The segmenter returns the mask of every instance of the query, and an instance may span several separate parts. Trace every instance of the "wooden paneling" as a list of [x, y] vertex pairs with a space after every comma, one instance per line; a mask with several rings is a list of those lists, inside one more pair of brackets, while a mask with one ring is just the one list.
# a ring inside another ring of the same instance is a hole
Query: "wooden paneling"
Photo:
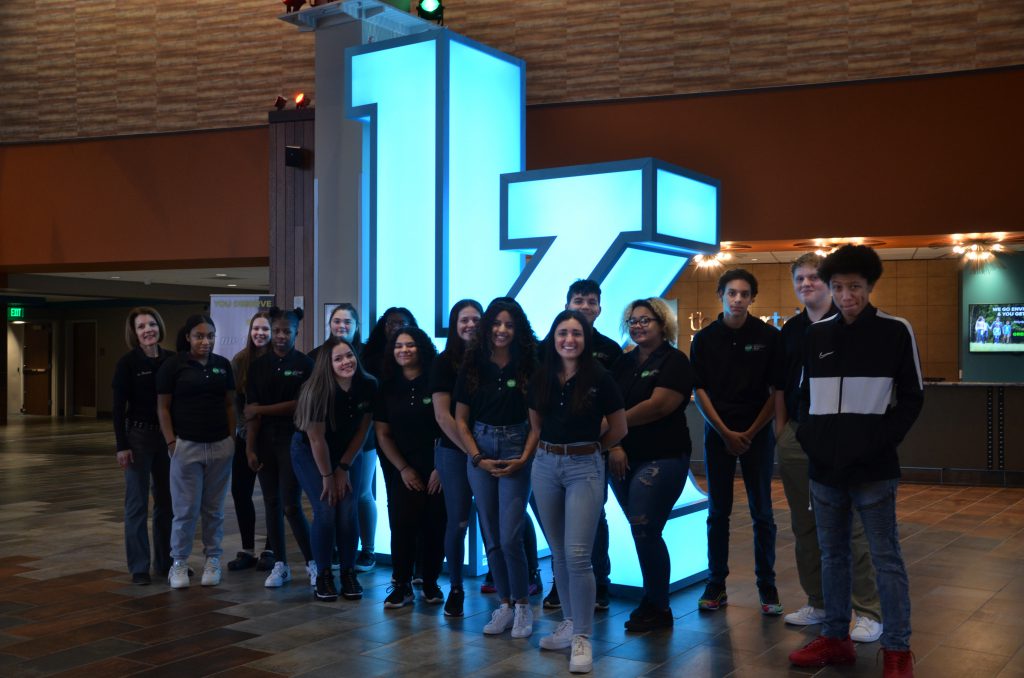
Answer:
[[[314, 121], [311, 113], [296, 115], [294, 120], [269, 124], [269, 163], [270, 247], [270, 291], [279, 307], [291, 308], [295, 296], [303, 296], [305, 314], [296, 346], [301, 350], [308, 351], [315, 345], [314, 322], [317, 311], [312, 305], [314, 298], [314, 169]], [[307, 150], [310, 161], [307, 167], [299, 168], [285, 166], [285, 146], [298, 146]]]
[[[871, 301], [877, 307], [891, 314], [905, 318], [911, 323], [917, 340], [924, 376], [959, 382], [959, 359], [957, 351], [959, 294], [959, 269], [957, 260], [907, 260], [903, 261], [884, 261], [884, 273], [871, 295]], [[695, 331], [713, 321], [722, 310], [716, 292], [716, 282], [723, 269], [699, 269], [689, 265], [680, 275], [666, 296], [678, 300], [680, 336], [679, 348], [688, 353], [690, 338]], [[741, 266], [755, 275], [759, 284], [759, 292], [749, 311], [765, 319], [777, 312], [784, 317], [791, 316], [801, 308], [793, 292], [789, 264], [758, 264]]]
[[[580, 2], [571, 0], [456, 0], [445, 8], [449, 28], [527, 61], [527, 100], [537, 103], [615, 99], [917, 75], [1024, 64], [1024, 2], [1017, 0], [769, 0], [754, 2], [707, 0]], [[276, 95], [313, 90], [313, 37], [277, 20], [282, 4], [273, 0], [128, 0], [20, 0], [0, 4], [0, 141], [20, 141], [253, 125], [262, 123]]]

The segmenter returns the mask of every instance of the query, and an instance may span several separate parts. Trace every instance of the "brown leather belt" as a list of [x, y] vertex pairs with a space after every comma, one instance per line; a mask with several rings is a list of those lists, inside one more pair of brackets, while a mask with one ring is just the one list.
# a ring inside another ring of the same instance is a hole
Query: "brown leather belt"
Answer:
[[572, 456], [581, 455], [589, 455], [600, 451], [600, 444], [595, 442], [591, 443], [561, 444], [554, 444], [543, 441], [539, 441], [538, 448], [554, 455], [568, 455]]

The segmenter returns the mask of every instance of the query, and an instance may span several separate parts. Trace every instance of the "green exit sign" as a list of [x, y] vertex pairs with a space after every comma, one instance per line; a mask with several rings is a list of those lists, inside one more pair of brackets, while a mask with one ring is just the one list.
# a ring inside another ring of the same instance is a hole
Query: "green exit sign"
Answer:
[[8, 319], [14, 320], [17, 319], [24, 319], [24, 308], [12, 306], [13, 307], [8, 307]]

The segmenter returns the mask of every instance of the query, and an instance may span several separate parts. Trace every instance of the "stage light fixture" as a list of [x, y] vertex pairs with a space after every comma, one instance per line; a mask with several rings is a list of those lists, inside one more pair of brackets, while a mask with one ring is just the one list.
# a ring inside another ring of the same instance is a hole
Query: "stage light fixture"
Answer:
[[417, 5], [417, 13], [419, 17], [438, 23], [439, 25], [443, 25], [444, 7], [440, 0], [420, 0]]
[[278, 111], [282, 110], [286, 107], [287, 103], [287, 99], [279, 94], [275, 101], [274, 106]]
[[287, 13], [297, 12], [306, 1], [307, 0], [282, 0], [282, 2], [285, 6]]
[[296, 109], [302, 109], [307, 108], [310, 104], [310, 100], [303, 92], [299, 92], [299, 93], [295, 95], [294, 100]]

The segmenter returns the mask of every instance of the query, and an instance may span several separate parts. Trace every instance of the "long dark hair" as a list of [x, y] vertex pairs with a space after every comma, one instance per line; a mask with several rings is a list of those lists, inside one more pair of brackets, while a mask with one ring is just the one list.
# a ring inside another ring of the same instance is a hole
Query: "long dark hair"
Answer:
[[576, 310], [564, 310], [555, 317], [543, 346], [544, 355], [534, 378], [538, 380], [535, 385], [537, 411], [545, 415], [552, 407], [551, 395], [559, 381], [559, 375], [563, 366], [562, 358], [557, 352], [554, 335], [558, 326], [568, 320], [577, 320], [583, 329], [584, 346], [578, 359], [570, 410], [573, 415], [583, 415], [593, 402], [592, 391], [601, 375], [602, 367], [594, 358], [592, 350], [593, 331], [586, 317]]
[[468, 345], [459, 335], [457, 331], [458, 316], [466, 307], [471, 307], [477, 310], [482, 316], [484, 311], [480, 303], [472, 299], [463, 299], [456, 303], [450, 311], [448, 323], [448, 334], [444, 352], [455, 371], [459, 369]]
[[361, 336], [361, 332], [362, 324], [360, 316], [354, 305], [348, 302], [342, 302], [335, 306], [330, 313], [328, 321], [328, 339], [336, 338], [330, 330], [330, 322], [338, 311], [345, 310], [351, 314], [356, 326], [356, 330], [350, 343], [353, 350], [357, 355], [361, 354], [363, 347]]
[[319, 351], [312, 371], [300, 390], [293, 418], [297, 430], [306, 431], [313, 422], [326, 422], [329, 429], [334, 429], [336, 425], [334, 414], [335, 388], [336, 382], [332, 364], [333, 350], [340, 344], [344, 344], [352, 350], [356, 360], [356, 370], [352, 380], [353, 388], [360, 380], [374, 380], [365, 372], [353, 345], [343, 339], [337, 339], [331, 346]]
[[482, 316], [476, 340], [471, 343], [466, 352], [462, 368], [466, 371], [466, 384], [472, 394], [478, 386], [480, 369], [490, 361], [493, 352], [492, 337], [492, 329], [500, 312], [509, 312], [514, 324], [514, 336], [510, 351], [511, 361], [517, 364], [516, 379], [520, 390], [525, 396], [528, 383], [536, 368], [537, 358], [537, 339], [526, 315], [519, 303], [509, 297], [498, 297], [490, 303]]
[[402, 375], [402, 369], [398, 364], [394, 355], [395, 347], [398, 337], [404, 334], [409, 335], [413, 340], [416, 346], [420, 369], [423, 374], [429, 375], [433, 362], [437, 355], [436, 347], [424, 331], [417, 327], [405, 327], [398, 331], [389, 339], [383, 360], [382, 381], [390, 381]]
[[415, 317], [406, 307], [390, 307], [380, 316], [370, 333], [362, 352], [362, 363], [369, 372], [376, 376], [380, 374], [387, 344], [390, 339], [387, 335], [386, 320], [390, 314], [403, 314], [408, 322], [408, 326], [418, 327]]
[[187, 318], [184, 324], [177, 334], [176, 343], [176, 350], [180, 352], [186, 352], [192, 350], [188, 340], [188, 336], [193, 328], [201, 324], [207, 324], [216, 331], [215, 325], [211, 318], [204, 314], [193, 314]]
[[238, 369], [238, 374], [235, 375], [236, 391], [244, 394], [247, 383], [247, 371], [253, 361], [268, 351], [270, 347], [270, 340], [262, 347], [257, 347], [252, 340], [252, 328], [256, 319], [267, 319], [268, 325], [272, 325], [270, 311], [259, 311], [253, 315], [249, 322], [245, 347], [234, 356]]

